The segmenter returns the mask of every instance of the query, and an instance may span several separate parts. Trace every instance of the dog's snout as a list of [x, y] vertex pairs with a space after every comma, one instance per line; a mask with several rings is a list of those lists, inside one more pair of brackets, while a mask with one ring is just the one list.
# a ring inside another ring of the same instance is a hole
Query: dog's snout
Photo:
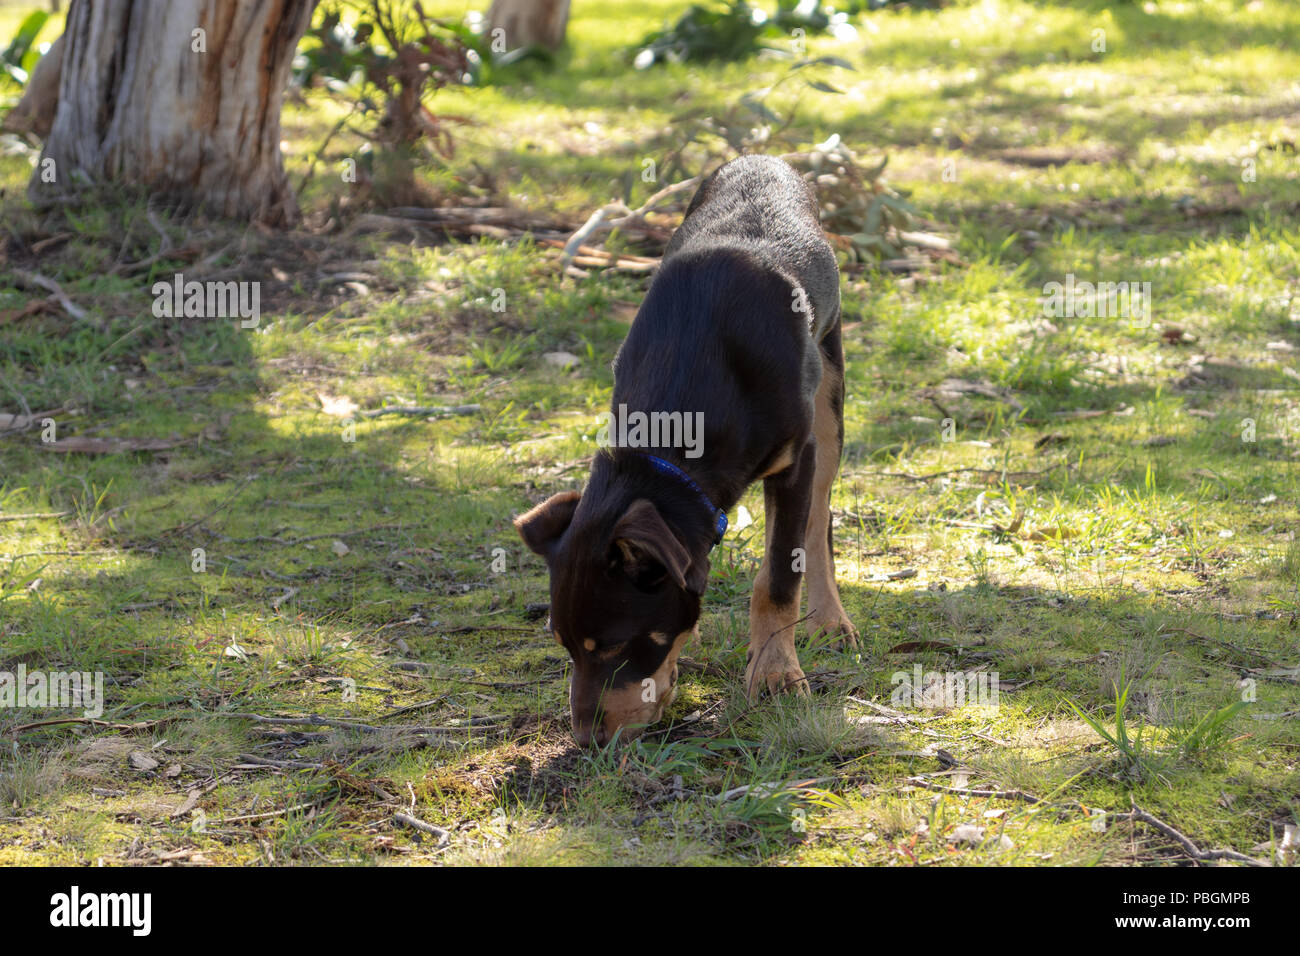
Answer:
[[584, 725], [575, 724], [573, 730], [574, 738], [579, 747], [587, 747], [593, 744], [598, 747], [605, 747], [608, 743], [611, 736], [603, 724], [594, 726], [590, 724]]

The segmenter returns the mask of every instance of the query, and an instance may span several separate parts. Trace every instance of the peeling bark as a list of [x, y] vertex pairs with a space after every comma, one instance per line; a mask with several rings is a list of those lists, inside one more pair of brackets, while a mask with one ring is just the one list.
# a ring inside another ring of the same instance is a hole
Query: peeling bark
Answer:
[[[83, 183], [139, 186], [179, 203], [203, 205], [222, 216], [288, 226], [297, 219], [296, 203], [285, 174], [279, 146], [281, 105], [296, 45], [309, 23], [315, 0], [73, 0], [67, 18], [57, 112], [29, 190], [35, 198], [72, 191]], [[42, 181], [45, 159], [54, 160], [55, 183]]]

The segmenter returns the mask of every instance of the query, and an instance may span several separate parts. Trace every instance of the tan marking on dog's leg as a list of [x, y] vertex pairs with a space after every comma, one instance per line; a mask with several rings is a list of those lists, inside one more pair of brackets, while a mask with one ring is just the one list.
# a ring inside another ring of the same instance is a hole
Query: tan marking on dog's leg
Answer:
[[805, 537], [805, 546], [807, 550], [808, 614], [807, 628], [810, 634], [825, 633], [854, 648], [858, 646], [856, 629], [844, 609], [838, 592], [829, 537], [831, 523], [830, 506], [830, 492], [839, 468], [841, 453], [838, 422], [833, 409], [832, 398], [840, 388], [839, 372], [823, 359], [823, 377], [815, 400], [814, 433], [816, 444], [816, 466], [814, 475], [811, 507]]
[[798, 660], [794, 637], [795, 625], [798, 619], [800, 589], [796, 589], [793, 600], [786, 606], [775, 605], [770, 598], [769, 585], [770, 573], [769, 560], [766, 555], [755, 579], [750, 605], [750, 642], [746, 672], [747, 695], [751, 702], [757, 701], [764, 688], [773, 695], [789, 690], [805, 696], [810, 690]]

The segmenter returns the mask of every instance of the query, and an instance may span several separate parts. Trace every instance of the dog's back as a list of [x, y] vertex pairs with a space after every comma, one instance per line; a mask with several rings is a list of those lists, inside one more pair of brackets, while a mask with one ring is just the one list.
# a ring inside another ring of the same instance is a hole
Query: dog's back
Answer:
[[[818, 206], [811, 188], [783, 159], [751, 154], [725, 164], [708, 177], [693, 198], [683, 222], [666, 248], [665, 266], [677, 255], [708, 254], [731, 246], [740, 249], [799, 285], [807, 293], [817, 326], [813, 333], [818, 340], [838, 314], [838, 273], [835, 258], [821, 228]], [[696, 214], [706, 206], [707, 214]]]
[[784, 442], [805, 431], [813, 413], [813, 397], [822, 376], [822, 353], [818, 346], [840, 321], [838, 273], [834, 255], [821, 230], [816, 202], [810, 188], [788, 164], [774, 157], [746, 156], [726, 164], [710, 176], [695, 195], [683, 223], [669, 243], [662, 264], [615, 361], [614, 405], [636, 410], [704, 411], [705, 455], [722, 463], [724, 497], [739, 495], [767, 459], [772, 441]]

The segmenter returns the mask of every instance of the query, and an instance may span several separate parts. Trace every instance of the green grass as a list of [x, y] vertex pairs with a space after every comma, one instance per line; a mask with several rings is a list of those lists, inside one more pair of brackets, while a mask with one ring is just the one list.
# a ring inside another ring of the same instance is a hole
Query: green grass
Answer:
[[[1142, 823], [1096, 821], [1138, 805], [1206, 847], [1277, 859], [1268, 845], [1297, 820], [1296, 617], [1300, 607], [1300, 233], [1296, 122], [1300, 11], [1281, 0], [1116, 5], [989, 0], [865, 17], [856, 43], [812, 38], [809, 52], [849, 58], [839, 97], [785, 85], [772, 97], [804, 144], [838, 133], [861, 155], [889, 155], [888, 175], [953, 243], [961, 260], [908, 276], [846, 268], [847, 450], [833, 505], [840, 592], [864, 639], [857, 653], [798, 638], [815, 696], [749, 705], [742, 694], [748, 594], [762, 542], [761, 494], [743, 501], [755, 524], [732, 531], [716, 553], [704, 616], [667, 723], [631, 746], [579, 753], [567, 733], [567, 657], [525, 607], [547, 600], [544, 567], [516, 538], [509, 519], [551, 491], [580, 487], [612, 381], [609, 364], [646, 285], [634, 276], [560, 277], [555, 252], [539, 242], [428, 242], [321, 232], [346, 187], [328, 172], [358, 144], [337, 138], [302, 195], [308, 226], [288, 236], [264, 236], [200, 217], [159, 219], [177, 249], [201, 249], [124, 276], [110, 270], [156, 253], [160, 238], [139, 198], [51, 217], [20, 199], [33, 157], [0, 150], [0, 413], [53, 412], [59, 436], [181, 439], [170, 452], [92, 456], [49, 452], [36, 428], [0, 436], [0, 515], [57, 515], [0, 522], [0, 669], [103, 671], [108, 726], [49, 722], [67, 710], [0, 710], [0, 863], [259, 862], [1146, 865], [1187, 862], [1179, 846]], [[784, 73], [776, 61], [629, 70], [624, 51], [686, 4], [579, 4], [557, 71], [525, 65], [504, 86], [439, 92], [432, 107], [480, 120], [457, 133], [457, 156], [420, 174], [448, 202], [477, 193], [576, 224], [613, 196], [635, 200], [722, 157], [700, 141], [673, 163], [684, 111], [721, 110]], [[262, 281], [262, 324], [152, 317], [150, 286], [206, 258], [214, 276]], [[1045, 315], [1045, 282], [1151, 282], [1152, 322]], [[896, 708], [894, 674], [924, 671], [998, 673], [998, 707]], [[296, 183], [339, 112], [314, 96], [286, 109], [287, 164]], [[369, 410], [386, 404], [481, 405], [477, 415], [344, 420], [324, 413], [319, 393]], [[92, 318], [78, 323], [56, 309], [14, 317], [39, 296], [13, 282], [15, 268], [54, 278]], [[260, 724], [231, 714], [319, 716], [369, 727]], [[449, 844], [391, 823], [399, 810], [451, 831]], [[1058, 807], [927, 788], [1028, 793]], [[25, 7], [0, 3], [0, 38]], [[544, 362], [550, 350], [579, 356], [571, 371]], [[642, 159], [654, 158], [663, 180], [641, 182]], [[482, 4], [427, 3], [454, 16]], [[953, 378], [986, 386], [979, 394], [943, 386]], [[159, 764], [134, 770], [133, 751]]]

